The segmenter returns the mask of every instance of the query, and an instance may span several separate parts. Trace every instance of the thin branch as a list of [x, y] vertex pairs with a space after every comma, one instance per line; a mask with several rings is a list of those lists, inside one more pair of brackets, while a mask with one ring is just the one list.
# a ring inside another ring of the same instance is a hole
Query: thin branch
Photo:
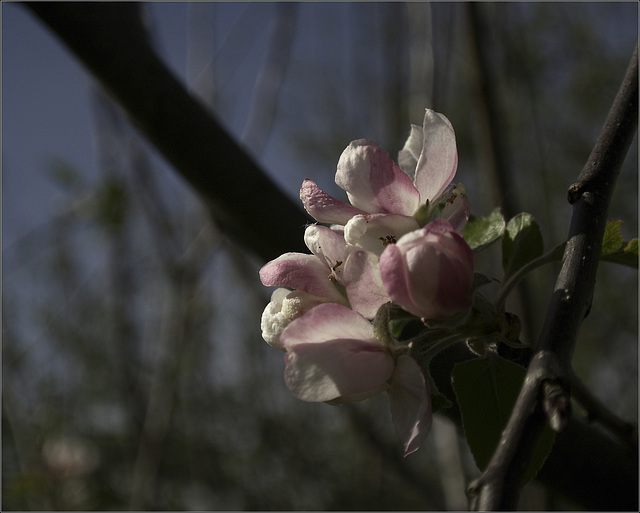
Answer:
[[526, 276], [532, 271], [543, 265], [560, 259], [563, 255], [566, 246], [566, 242], [564, 242], [545, 254], [529, 262], [513, 274], [507, 281], [503, 283], [493, 304], [499, 309], [503, 308], [507, 297], [513, 288]]
[[261, 154], [269, 136], [277, 111], [277, 105], [283, 80], [287, 70], [296, 28], [296, 12], [297, 8], [295, 3], [282, 3], [275, 6], [276, 12], [271, 26], [269, 47], [255, 85], [251, 108], [242, 138], [243, 143], [256, 154]]
[[301, 235], [304, 225], [311, 221], [298, 204], [280, 190], [206, 109], [190, 95], [159, 58], [150, 45], [140, 16], [138, 3], [79, 3], [38, 2], [25, 4], [60, 37], [84, 64], [110, 91], [127, 112], [138, 129], [147, 137], [206, 202], [223, 231], [245, 247], [252, 250], [265, 261], [288, 251], [306, 251]]
[[496, 450], [486, 470], [469, 488], [472, 506], [479, 510], [515, 509], [524, 471], [547, 418], [553, 426], [564, 427], [568, 413], [571, 360], [580, 325], [590, 309], [607, 213], [617, 176], [636, 131], [638, 110], [638, 50], [636, 46], [626, 74], [594, 148], [576, 183], [569, 188], [569, 200], [573, 205], [572, 219], [562, 265], [536, 350], [514, 409]]

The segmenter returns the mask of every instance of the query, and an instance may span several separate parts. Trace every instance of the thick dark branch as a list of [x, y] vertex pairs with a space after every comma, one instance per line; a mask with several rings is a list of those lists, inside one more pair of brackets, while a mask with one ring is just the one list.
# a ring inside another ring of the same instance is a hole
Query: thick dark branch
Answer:
[[26, 5], [60, 37], [92, 73], [108, 89], [127, 112], [136, 126], [194, 188], [211, 208], [216, 221], [229, 236], [267, 261], [287, 251], [305, 251], [302, 235], [304, 225], [311, 220], [300, 207], [277, 187], [206, 109], [192, 97], [159, 58], [149, 44], [136, 3], [58, 3], [40, 2]]
[[540, 337], [522, 389], [509, 421], [494, 455], [483, 475], [470, 486], [471, 503], [476, 509], [488, 510], [512, 509], [516, 507], [524, 470], [547, 418], [558, 431], [564, 426], [568, 419], [570, 370], [572, 356], [580, 325], [591, 307], [594, 285], [609, 204], [620, 169], [637, 128], [638, 101], [638, 57], [636, 47], [625, 77], [596, 144], [578, 180], [569, 190], [569, 200], [573, 205], [572, 219], [562, 265]]

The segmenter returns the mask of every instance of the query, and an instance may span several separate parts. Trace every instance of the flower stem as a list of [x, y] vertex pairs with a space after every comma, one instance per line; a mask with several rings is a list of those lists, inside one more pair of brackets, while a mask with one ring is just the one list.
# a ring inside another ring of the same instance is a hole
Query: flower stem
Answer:
[[545, 264], [561, 259], [567, 243], [565, 241], [547, 253], [529, 262], [522, 267], [504, 282], [494, 302], [495, 307], [500, 310], [504, 309], [504, 304], [508, 295], [521, 279], [533, 270]]

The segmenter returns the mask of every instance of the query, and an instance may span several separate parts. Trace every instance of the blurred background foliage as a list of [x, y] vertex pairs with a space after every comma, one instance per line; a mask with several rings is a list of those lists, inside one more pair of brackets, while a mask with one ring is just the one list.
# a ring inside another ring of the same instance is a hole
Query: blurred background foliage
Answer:
[[[293, 398], [284, 387], [282, 355], [262, 342], [258, 321], [269, 296], [256, 276], [261, 263], [221, 235], [196, 196], [171, 174], [99, 86], [88, 79], [98, 177], [92, 178], [63, 154], [53, 155], [41, 177], [57, 184], [59, 193], [46, 226], [3, 248], [3, 510], [143, 509], [162, 510], [419, 510], [466, 509], [465, 487], [479, 472], [452, 422], [438, 415], [424, 448], [405, 460], [392, 430], [385, 396], [342, 407], [303, 403]], [[637, 3], [441, 3], [243, 4], [193, 3], [179, 7], [188, 10], [186, 79], [189, 86], [293, 198], [306, 176], [337, 197], [343, 193], [332, 183], [337, 159], [350, 140], [369, 137], [396, 157], [412, 123], [420, 125], [425, 106], [447, 114], [456, 130], [459, 153], [458, 180], [466, 184], [474, 215], [486, 215], [497, 205], [509, 216], [523, 210], [532, 213], [541, 225], [548, 250], [566, 237], [571, 211], [565, 192], [586, 161], [621, 80], [637, 36]], [[592, 391], [624, 419], [637, 423], [637, 272], [604, 263], [599, 269], [593, 308], [583, 326], [573, 366]], [[507, 306], [522, 317], [525, 341], [535, 341], [559, 266], [552, 265], [537, 271]], [[609, 215], [623, 220], [623, 236], [637, 237], [637, 146], [634, 142], [622, 172]], [[532, 482], [520, 501], [523, 509], [569, 509], [581, 507]], [[157, 22], [165, 7], [160, 3], [144, 5], [160, 55], [167, 54]], [[499, 279], [498, 252], [479, 256], [477, 269]]]

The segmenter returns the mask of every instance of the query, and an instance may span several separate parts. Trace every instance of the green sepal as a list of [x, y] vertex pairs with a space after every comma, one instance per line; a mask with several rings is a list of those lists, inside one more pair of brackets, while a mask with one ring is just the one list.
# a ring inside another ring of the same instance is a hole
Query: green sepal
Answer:
[[397, 346], [397, 341], [392, 335], [390, 329], [390, 319], [391, 303], [388, 302], [379, 307], [373, 321], [373, 327], [374, 335], [382, 344], [385, 347], [391, 351]]
[[413, 215], [413, 219], [414, 218], [418, 224], [420, 228], [424, 227], [429, 221], [433, 214], [433, 204], [427, 200], [426, 202], [419, 207]]

